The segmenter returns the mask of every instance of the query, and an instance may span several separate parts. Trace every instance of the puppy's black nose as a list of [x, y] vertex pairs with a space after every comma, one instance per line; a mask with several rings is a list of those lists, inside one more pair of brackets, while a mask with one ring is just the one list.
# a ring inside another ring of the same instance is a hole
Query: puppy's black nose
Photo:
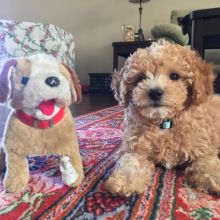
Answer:
[[45, 83], [51, 87], [57, 87], [60, 83], [60, 82], [59, 78], [55, 77], [48, 77], [45, 81]]
[[163, 95], [163, 93], [164, 93], [162, 89], [156, 88], [157, 89], [153, 89], [149, 90], [149, 93], [148, 94], [151, 100], [155, 101], [159, 101]]

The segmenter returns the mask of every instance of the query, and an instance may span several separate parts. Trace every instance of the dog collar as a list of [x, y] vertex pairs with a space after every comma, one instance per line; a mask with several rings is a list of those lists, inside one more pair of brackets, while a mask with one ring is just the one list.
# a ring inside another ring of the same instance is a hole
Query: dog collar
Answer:
[[164, 119], [162, 123], [160, 124], [160, 128], [163, 129], [168, 129], [172, 128], [173, 122], [171, 119]]
[[18, 119], [25, 124], [31, 127], [43, 129], [49, 128], [56, 124], [60, 121], [61, 121], [64, 115], [64, 108], [60, 108], [60, 109], [54, 117], [48, 120], [41, 120], [37, 119], [31, 115], [24, 112], [25, 111], [20, 110], [16, 110], [16, 114]]

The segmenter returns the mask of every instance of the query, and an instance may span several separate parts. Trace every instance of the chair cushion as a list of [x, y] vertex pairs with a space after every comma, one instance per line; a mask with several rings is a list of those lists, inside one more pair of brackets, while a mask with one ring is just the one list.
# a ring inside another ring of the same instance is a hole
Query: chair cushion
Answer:
[[164, 38], [170, 41], [172, 41], [178, 44], [183, 45], [183, 46], [188, 44], [189, 40], [189, 38], [188, 34], [184, 35], [183, 35], [181, 27], [177, 25], [173, 24], [157, 24], [159, 25], [155, 25], [151, 30], [151, 33], [154, 38], [155, 39], [157, 40], [161, 38]]

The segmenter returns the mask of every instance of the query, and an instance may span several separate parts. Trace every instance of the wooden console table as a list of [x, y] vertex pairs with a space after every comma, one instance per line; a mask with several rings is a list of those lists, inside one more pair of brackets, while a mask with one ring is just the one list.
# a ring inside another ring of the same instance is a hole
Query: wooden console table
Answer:
[[113, 70], [118, 68], [118, 60], [119, 56], [126, 58], [131, 54], [137, 50], [138, 48], [142, 48], [149, 47], [152, 43], [154, 41], [150, 40], [146, 40], [148, 41], [141, 41], [123, 42], [114, 42], [112, 43], [113, 49]]

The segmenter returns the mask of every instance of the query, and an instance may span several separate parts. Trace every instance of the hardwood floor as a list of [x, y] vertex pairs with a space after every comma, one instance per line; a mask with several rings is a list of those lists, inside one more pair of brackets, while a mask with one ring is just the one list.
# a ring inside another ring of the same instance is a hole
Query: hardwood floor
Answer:
[[71, 111], [73, 115], [74, 116], [78, 116], [82, 114], [84, 114], [102, 109], [108, 107], [112, 106], [117, 105], [117, 101], [116, 101], [111, 93], [85, 93], [87, 94], [83, 94], [83, 99], [81, 103], [79, 104], [74, 104], [70, 106]]

